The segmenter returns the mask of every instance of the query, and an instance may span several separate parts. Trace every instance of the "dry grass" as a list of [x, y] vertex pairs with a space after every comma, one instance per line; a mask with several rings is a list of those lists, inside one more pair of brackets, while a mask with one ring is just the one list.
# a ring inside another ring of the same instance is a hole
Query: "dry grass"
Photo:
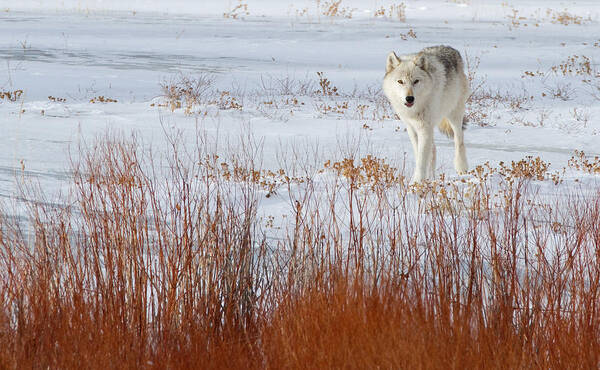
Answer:
[[[600, 100], [600, 73], [593, 59], [585, 55], [569, 55], [566, 59], [555, 65], [551, 65], [547, 70], [524, 71], [521, 77], [523, 79], [540, 78], [547, 92], [542, 94], [543, 97], [548, 96], [566, 101], [571, 100], [578, 86], [583, 86], [593, 98]], [[570, 86], [573, 83], [578, 83], [575, 87]], [[553, 85], [548, 82], [552, 81]]]
[[[260, 147], [249, 138], [228, 156], [218, 156], [209, 140], [201, 136], [194, 148], [184, 148], [181, 136], [169, 137], [170, 148], [164, 157], [147, 150], [136, 140], [110, 136], [82, 150], [73, 168], [74, 193], [59, 208], [48, 202], [27, 201], [26, 219], [11, 218], [5, 205], [0, 222], [0, 365], [4, 368], [185, 368], [374, 368], [452, 367], [483, 368], [595, 368], [600, 362], [600, 312], [597, 304], [600, 287], [600, 226], [600, 194], [597, 190], [567, 194], [557, 200], [539, 196], [535, 184], [551, 182], [547, 163], [536, 157], [498, 167], [478, 166], [470, 173], [474, 181], [445, 180], [408, 187], [402, 172], [381, 158], [347, 156], [316, 166], [295, 162], [275, 173], [260, 168]], [[263, 227], [257, 214], [259, 199], [273, 192], [267, 180], [277, 184], [277, 195], [289, 203], [286, 221], [276, 228]], [[570, 166], [596, 174], [597, 164], [578, 152]], [[29, 193], [23, 199], [41, 199], [41, 193]]]
[[510, 14], [505, 17], [511, 22], [508, 25], [510, 30], [530, 26], [539, 27], [546, 23], [560, 24], [565, 26], [574, 25], [583, 25], [588, 24], [593, 21], [590, 15], [582, 16], [571, 13], [567, 9], [561, 10], [563, 11], [548, 8], [544, 12], [541, 8], [528, 16], [524, 16], [518, 9], [514, 8], [507, 3], [502, 3], [502, 5]]
[[591, 16], [585, 17], [570, 13], [567, 9], [561, 11], [550, 9], [546, 9], [546, 15], [551, 19], [551, 23], [560, 24], [567, 26], [572, 24], [581, 25], [592, 22]]
[[[98, 97], [93, 97], [89, 102], [93, 104], [98, 103], [115, 103], [119, 102], [115, 99], [110, 98], [103, 96], [96, 96]], [[50, 100], [52, 100], [51, 98]]]
[[352, 13], [357, 9], [347, 7], [342, 4], [343, 0], [324, 0], [321, 4], [321, 0], [317, 0], [317, 7], [319, 8], [322, 15], [328, 18], [342, 18], [351, 19], [352, 17]]
[[392, 20], [396, 19], [401, 22], [406, 22], [406, 6], [403, 2], [398, 4], [392, 4], [387, 8], [382, 6], [374, 12], [374, 17], [379, 18], [383, 18]]
[[469, 88], [471, 93], [467, 101], [465, 113], [465, 121], [476, 124], [480, 126], [485, 126], [490, 125], [490, 118], [492, 110], [490, 107], [490, 102], [497, 105], [499, 101], [499, 93], [494, 94], [489, 91], [484, 91], [485, 79], [486, 78], [479, 75], [478, 70], [480, 63], [480, 57], [477, 56], [473, 57], [465, 51], [464, 54], [464, 61], [466, 69], [466, 74], [469, 85]]
[[164, 81], [161, 85], [161, 89], [163, 93], [163, 101], [157, 104], [152, 102], [151, 106], [159, 105], [157, 106], [167, 107], [172, 111], [183, 108], [185, 113], [190, 115], [194, 113], [194, 109], [198, 106], [203, 104], [207, 104], [216, 94], [213, 87], [214, 77], [209, 74], [201, 74], [194, 77], [182, 74], [180, 74], [168, 81]]
[[223, 13], [223, 17], [225, 18], [238, 19], [244, 19], [244, 17], [249, 15], [248, 6], [244, 1], [240, 0], [238, 0], [238, 3], [234, 7], [229, 9], [228, 11]]
[[250, 114], [257, 113], [276, 121], [286, 122], [297, 113], [312, 113], [319, 117], [324, 116], [332, 116], [339, 118], [379, 121], [392, 118], [393, 114], [390, 104], [382, 94], [379, 82], [361, 88], [355, 87], [351, 92], [343, 92], [322, 72], [316, 72], [316, 79], [308, 76], [297, 78], [288, 75], [283, 77], [267, 75], [262, 75], [256, 89], [242, 89], [234, 87], [230, 90], [220, 90], [215, 87], [213, 75], [201, 74], [194, 76], [181, 74], [161, 84], [163, 94], [152, 103], [152, 107], [166, 108], [171, 111], [180, 111], [187, 115], [216, 117], [224, 110], [239, 111]]
[[68, 100], [65, 98], [50, 96], [48, 96], [48, 100], [52, 101], [53, 102], [57, 102], [64, 103]]
[[18, 225], [3, 218], [2, 223], [0, 270], [2, 275], [0, 290], [2, 338], [0, 357], [6, 367], [74, 368], [80, 365], [87, 367], [157, 367], [200, 364], [207, 359], [235, 365], [245, 355], [228, 356], [237, 352], [235, 344], [216, 351], [230, 340], [243, 346], [245, 337], [252, 334], [259, 313], [254, 311], [263, 305], [253, 284], [262, 284], [261, 243], [254, 240], [253, 220], [254, 204], [252, 194], [209, 184], [208, 169], [215, 159], [208, 156], [196, 159], [203, 167], [184, 168], [178, 156], [174, 155], [159, 168], [170, 168], [161, 180], [149, 177], [157, 169], [148, 157], [140, 158], [140, 150], [134, 142], [110, 139], [92, 147], [75, 167], [76, 208], [50, 209], [37, 204], [30, 204], [29, 222], [23, 232]]
[[4, 100], [8, 101], [15, 102], [23, 95], [23, 91], [21, 90], [15, 90], [13, 91], [0, 91], [0, 101]]
[[575, 150], [575, 154], [569, 161], [569, 166], [576, 169], [576, 170], [585, 172], [591, 174], [600, 174], [600, 157], [596, 156], [593, 158], [588, 158], [584, 152]]

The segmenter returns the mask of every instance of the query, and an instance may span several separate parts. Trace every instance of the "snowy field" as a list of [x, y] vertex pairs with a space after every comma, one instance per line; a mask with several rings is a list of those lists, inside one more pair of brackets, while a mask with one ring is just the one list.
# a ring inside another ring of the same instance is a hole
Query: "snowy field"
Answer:
[[[235, 147], [238, 137], [251, 135], [262, 145], [260, 159], [264, 168], [278, 170], [287, 149], [313, 151], [317, 162], [342, 159], [347, 151], [356, 151], [361, 158], [368, 154], [405, 167], [409, 176], [414, 162], [411, 146], [402, 123], [396, 120], [380, 92], [388, 52], [406, 53], [437, 44], [448, 44], [459, 50], [469, 62], [474, 95], [468, 109], [469, 125], [465, 135], [469, 166], [518, 160], [528, 156], [539, 156], [555, 170], [564, 168], [576, 149], [591, 157], [600, 155], [600, 5], [595, 1], [553, 1], [420, 0], [400, 2], [344, 0], [331, 11], [331, 1], [286, 0], [208, 1], [84, 1], [0, 1], [0, 91], [13, 93], [0, 99], [1, 144], [0, 161], [0, 195], [4, 198], [15, 198], [17, 184], [24, 177], [35, 181], [50, 193], [68, 186], [70, 161], [82, 141], [89, 142], [106, 131], [134, 133], [147, 144], [159, 150], [166, 145], [165, 132], [182, 132], [191, 144], [199, 133]], [[165, 94], [164, 86], [174, 86], [184, 78], [194, 81], [202, 77], [211, 81], [205, 101], [178, 107]], [[456, 177], [452, 166], [453, 142], [437, 132], [438, 173]], [[570, 170], [566, 173], [567, 185], [583, 177], [583, 183], [596, 184], [598, 176]]]
[[[600, 278], [600, 9], [599, 1], [515, 0], [0, 0], [0, 368], [357, 368], [598, 368], [600, 363], [600, 312], [597, 307]], [[458, 176], [453, 169], [453, 142], [436, 131], [438, 179], [408, 186], [415, 160], [405, 127], [395, 116], [381, 89], [388, 53], [408, 54], [439, 43], [452, 46], [462, 53], [472, 93], [467, 104], [465, 141], [470, 172]]]

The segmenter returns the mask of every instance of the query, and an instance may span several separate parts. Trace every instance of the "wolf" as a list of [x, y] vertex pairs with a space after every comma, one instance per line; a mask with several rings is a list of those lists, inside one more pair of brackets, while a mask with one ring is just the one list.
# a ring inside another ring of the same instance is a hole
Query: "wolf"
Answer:
[[436, 149], [433, 138], [434, 125], [449, 137], [453, 137], [455, 150], [454, 167], [459, 174], [465, 173], [468, 168], [463, 131], [465, 127], [463, 122], [466, 102], [470, 94], [470, 89], [464, 70], [464, 64], [460, 53], [452, 47], [446, 46], [428, 47], [417, 53], [398, 56], [392, 51], [387, 57], [386, 72], [383, 81], [383, 91], [397, 115], [406, 125], [408, 134], [414, 150], [416, 165], [411, 182], [415, 183], [434, 178], [435, 174]]

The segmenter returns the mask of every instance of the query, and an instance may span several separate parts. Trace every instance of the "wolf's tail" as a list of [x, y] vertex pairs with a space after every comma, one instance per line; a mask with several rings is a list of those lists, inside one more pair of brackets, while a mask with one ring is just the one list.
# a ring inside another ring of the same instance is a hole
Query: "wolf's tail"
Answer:
[[448, 119], [445, 118], [444, 117], [438, 126], [439, 130], [448, 137], [451, 138], [453, 137], [453, 130]]
[[[439, 130], [448, 137], [453, 139], [453, 130], [451, 125], [447, 118], [443, 118], [439, 125], [438, 126]], [[462, 129], [465, 130], [466, 129], [467, 121], [466, 117], [464, 117], [463, 120], [462, 125]]]

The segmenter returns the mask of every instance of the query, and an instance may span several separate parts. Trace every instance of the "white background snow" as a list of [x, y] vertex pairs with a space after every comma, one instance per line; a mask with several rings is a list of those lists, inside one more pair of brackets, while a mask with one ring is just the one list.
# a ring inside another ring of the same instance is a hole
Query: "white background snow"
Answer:
[[[43, 0], [0, 1], [0, 91], [24, 90], [22, 97], [15, 102], [0, 99], [0, 196], [14, 198], [16, 183], [24, 174], [52, 192], [68, 183], [69, 155], [81, 140], [90, 140], [109, 129], [133, 131], [157, 148], [164, 144], [164, 126], [193, 134], [198, 129], [233, 137], [246, 130], [264, 142], [264, 166], [277, 168], [276, 154], [280, 148], [299, 143], [317, 143], [325, 154], [338, 152], [342, 141], [360, 140], [364, 151], [395, 162], [406, 158], [407, 167], [413, 166], [412, 150], [402, 123], [393, 119], [377, 120], [360, 119], [348, 114], [320, 114], [308, 97], [303, 107], [284, 117], [260, 113], [256, 106], [262, 97], [254, 97], [265, 81], [276, 79], [319, 80], [315, 72], [322, 72], [343, 93], [359, 92], [346, 100], [358, 105], [366, 89], [379, 90], [388, 52], [407, 53], [438, 44], [449, 44], [471, 58], [479, 58], [476, 80], [483, 83], [480, 91], [525, 98], [521, 107], [487, 101], [478, 107], [487, 117], [471, 121], [465, 136], [470, 167], [481, 163], [517, 160], [529, 155], [540, 156], [556, 169], [564, 167], [576, 148], [592, 156], [600, 154], [600, 78], [596, 74], [600, 57], [600, 4], [596, 0], [580, 1], [404, 0], [406, 20], [374, 16], [376, 11], [401, 2], [343, 0], [340, 6], [351, 12], [351, 18], [325, 16], [314, 0], [246, 0], [247, 12], [234, 18], [222, 16], [239, 5], [239, 1]], [[192, 77], [205, 73], [214, 74], [216, 88], [246, 94], [243, 109], [222, 111], [201, 119], [178, 110], [150, 106], [161, 99], [160, 84], [182, 74]], [[565, 62], [570, 56], [589, 57], [593, 71], [589, 76], [553, 74], [551, 68]], [[452, 141], [438, 134], [438, 172], [452, 174]], [[563, 25], [552, 17], [565, 11], [582, 21]], [[92, 104], [89, 100], [97, 95], [116, 99], [118, 103]], [[525, 77], [525, 72], [541, 71], [545, 76]], [[64, 98], [66, 102], [52, 102], [48, 96]], [[407, 35], [412, 29], [416, 38]]]

